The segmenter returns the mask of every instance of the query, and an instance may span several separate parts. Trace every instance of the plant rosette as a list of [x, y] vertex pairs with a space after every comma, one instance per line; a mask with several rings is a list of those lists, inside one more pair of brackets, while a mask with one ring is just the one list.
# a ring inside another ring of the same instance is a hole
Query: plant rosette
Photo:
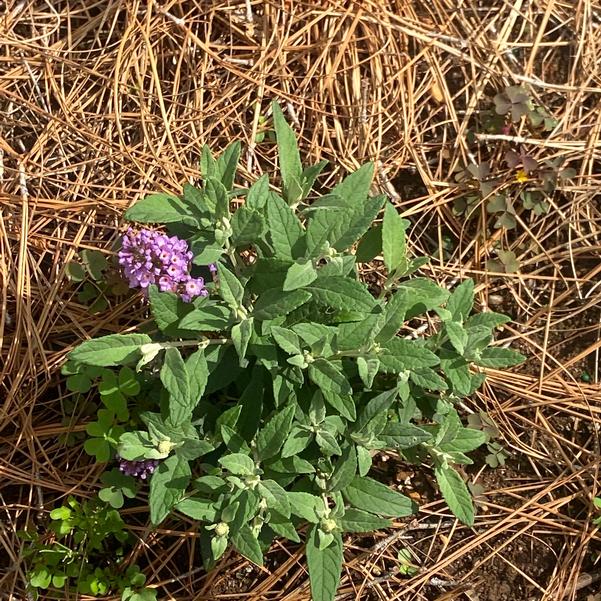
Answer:
[[[273, 105], [273, 119], [279, 153], [282, 195], [273, 191], [265, 174], [247, 190], [233, 189], [241, 145], [234, 143], [216, 160], [206, 146], [201, 156], [202, 188], [185, 185], [182, 195], [152, 194], [131, 207], [124, 217], [139, 224], [162, 224], [171, 238], [146, 235], [138, 239], [170, 240], [177, 282], [159, 280], [170, 256], [153, 265], [160, 248], [142, 265], [148, 247], [137, 248], [133, 232], [128, 232], [128, 274], [134, 285], [143, 282], [155, 328], [144, 333], [112, 334], [82, 343], [69, 354], [70, 364], [82, 368], [132, 368], [154, 384], [135, 428], [124, 428], [113, 448], [123, 462], [157, 461], [148, 477], [150, 518], [154, 526], [179, 513], [197, 521], [205, 566], [211, 567], [230, 546], [259, 566], [274, 537], [300, 542], [299, 529], [307, 524], [306, 553], [314, 601], [332, 601], [338, 585], [343, 557], [342, 534], [388, 528], [391, 518], [404, 518], [418, 511], [414, 501], [369, 476], [373, 453], [393, 449], [403, 460], [432, 468], [450, 510], [467, 526], [474, 524], [474, 507], [468, 488], [454, 466], [473, 463], [467, 454], [488, 441], [486, 433], [463, 425], [454, 404], [478, 389], [484, 380], [483, 368], [502, 368], [520, 363], [524, 357], [509, 349], [492, 346], [493, 330], [510, 319], [493, 312], [472, 315], [474, 284], [468, 279], [450, 292], [426, 277], [411, 277], [427, 260], [408, 256], [406, 240], [408, 225], [385, 196], [369, 196], [374, 165], [364, 165], [325, 195], [307, 202], [314, 182], [326, 163], [302, 168], [296, 140], [277, 103]], [[376, 297], [360, 277], [359, 263], [382, 257], [387, 277]], [[407, 326], [429, 316], [440, 325], [429, 337], [411, 338]], [[245, 202], [232, 212], [231, 198], [244, 194]], [[198, 290], [187, 290], [185, 283], [205, 277]], [[130, 412], [140, 397], [128, 397]]]

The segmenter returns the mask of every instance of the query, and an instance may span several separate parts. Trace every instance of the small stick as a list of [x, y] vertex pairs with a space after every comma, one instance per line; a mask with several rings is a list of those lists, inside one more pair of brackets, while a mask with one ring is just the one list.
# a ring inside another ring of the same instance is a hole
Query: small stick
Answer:
[[158, 12], [160, 13], [175, 24], [180, 27], [184, 27], [186, 23], [184, 19], [176, 16], [171, 13], [167, 10], [161, 7], [157, 1], [158, 0], [154, 0], [154, 4]]

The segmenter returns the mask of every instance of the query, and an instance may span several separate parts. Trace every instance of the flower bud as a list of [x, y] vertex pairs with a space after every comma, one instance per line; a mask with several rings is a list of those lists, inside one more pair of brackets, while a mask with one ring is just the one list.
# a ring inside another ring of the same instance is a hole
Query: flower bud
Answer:
[[325, 533], [330, 533], [336, 529], [337, 528], [337, 524], [335, 520], [331, 518], [327, 518], [322, 520], [320, 526], [321, 530]]
[[226, 537], [229, 533], [229, 526], [226, 522], [221, 522], [217, 524], [215, 528], [215, 532], [216, 536], [221, 537]]
[[160, 441], [157, 446], [157, 450], [162, 454], [169, 454], [175, 445], [176, 444], [171, 441], [167, 439], [166, 439]]

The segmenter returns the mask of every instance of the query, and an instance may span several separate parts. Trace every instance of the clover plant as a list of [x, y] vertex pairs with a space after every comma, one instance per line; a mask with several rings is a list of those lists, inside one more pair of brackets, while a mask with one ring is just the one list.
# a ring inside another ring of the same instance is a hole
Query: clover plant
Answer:
[[[487, 213], [494, 215], [493, 228], [515, 229], [518, 222], [517, 217], [520, 206], [537, 216], [547, 213], [550, 207], [549, 200], [556, 191], [577, 175], [575, 169], [563, 166], [564, 158], [536, 160], [522, 145], [516, 146], [521, 138], [510, 135], [513, 129], [522, 124], [533, 138], [540, 138], [557, 127], [557, 121], [551, 117], [545, 108], [533, 102], [526, 90], [518, 86], [509, 86], [493, 97], [494, 107], [488, 110], [481, 110], [478, 114], [476, 130], [469, 130], [467, 140], [473, 150], [477, 147], [479, 157], [488, 157], [479, 163], [473, 162], [465, 166], [457, 166], [454, 178], [461, 192], [454, 201], [453, 209], [456, 214], [465, 214], [469, 217], [477, 215], [480, 203], [484, 202]], [[504, 150], [503, 159], [499, 161], [497, 152], [500, 146]], [[501, 136], [484, 136], [479, 140], [478, 133], [491, 134], [504, 134]], [[499, 139], [497, 144], [491, 143], [495, 138]]]
[[[19, 534], [30, 543], [24, 555], [29, 568], [27, 573], [30, 596], [37, 599], [41, 589], [68, 589], [72, 586], [82, 595], [103, 596], [112, 591], [120, 591], [122, 601], [156, 601], [156, 590], [143, 587], [146, 578], [137, 565], [124, 566], [123, 562], [127, 548], [131, 546], [130, 536], [124, 528], [124, 523], [117, 510], [109, 508], [97, 499], [87, 500], [81, 503], [71, 496], [65, 504], [52, 510], [50, 514], [51, 521], [46, 536], [26, 531]], [[55, 597], [49, 591], [44, 598], [63, 598], [63, 594]]]
[[[480, 368], [501, 368], [519, 363], [524, 358], [510, 349], [491, 347], [493, 329], [510, 319], [493, 312], [472, 315], [474, 283], [467, 279], [451, 292], [426, 277], [410, 277], [425, 261], [408, 255], [405, 236], [409, 225], [384, 195], [370, 196], [374, 165], [365, 164], [325, 195], [317, 198], [310, 190], [325, 163], [302, 168], [296, 140], [277, 103], [273, 105], [274, 125], [278, 145], [282, 195], [273, 190], [266, 174], [246, 189], [234, 188], [240, 145], [232, 143], [217, 160], [205, 146], [201, 157], [202, 187], [185, 184], [182, 195], [152, 194], [133, 205], [124, 216], [148, 233], [147, 223], [165, 226], [166, 235], [126, 233], [127, 243], [118, 255], [132, 286], [142, 287], [155, 329], [108, 335], [82, 343], [68, 355], [68, 372], [85, 374], [89, 368], [114, 371], [113, 385], [119, 390], [122, 370], [136, 374], [145, 383], [135, 396], [123, 395], [127, 410], [146, 402], [132, 426], [116, 421], [118, 407], [87, 432], [98, 440], [89, 450], [105, 461], [107, 444], [120, 462], [158, 462], [149, 480], [150, 521], [155, 525], [180, 514], [197, 522], [205, 565], [209, 568], [231, 547], [259, 566], [274, 537], [304, 542], [314, 601], [333, 600], [343, 564], [343, 534], [388, 528], [392, 519], [408, 517], [419, 509], [410, 498], [380, 482], [371, 469], [373, 456], [380, 451], [396, 452], [401, 460], [432, 468], [449, 509], [467, 526], [474, 524], [474, 508], [467, 486], [455, 466], [473, 463], [467, 454], [487, 441], [486, 433], [463, 425], [455, 403], [477, 391], [485, 378]], [[104, 498], [118, 506], [136, 492], [114, 472], [105, 481]], [[361, 279], [361, 263], [380, 256], [386, 276], [381, 285], [371, 287]], [[432, 335], [412, 337], [413, 328], [427, 318], [434, 327]]]

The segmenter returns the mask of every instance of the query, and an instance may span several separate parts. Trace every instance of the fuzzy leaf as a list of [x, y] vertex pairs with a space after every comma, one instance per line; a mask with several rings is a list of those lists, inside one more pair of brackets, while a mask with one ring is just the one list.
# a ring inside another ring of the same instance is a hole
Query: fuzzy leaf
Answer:
[[272, 103], [274, 128], [275, 128], [278, 147], [279, 165], [283, 183], [284, 192], [284, 196], [288, 204], [293, 204], [302, 199], [302, 177], [303, 171], [296, 139], [294, 132], [286, 120], [278, 103]]
[[458, 286], [452, 293], [447, 301], [446, 308], [451, 313], [453, 321], [462, 323], [466, 320], [472, 310], [474, 299], [474, 283], [472, 279], [467, 279]]
[[253, 312], [254, 317], [260, 320], [266, 320], [289, 314], [290, 312], [306, 303], [311, 297], [311, 293], [305, 290], [296, 290], [285, 292], [277, 288], [272, 288], [262, 293], [257, 300]]
[[349, 504], [358, 509], [372, 513], [393, 517], [406, 517], [413, 514], [417, 511], [417, 507], [413, 501], [407, 497], [399, 493], [394, 491], [385, 485], [372, 479], [365, 477], [356, 477], [351, 484], [342, 491], [343, 495]]
[[152, 476], [150, 483], [149, 503], [150, 509], [150, 516], [152, 524], [157, 525], [161, 523], [167, 516], [175, 504], [182, 498], [190, 480], [191, 473], [188, 461], [176, 455], [173, 455], [162, 462]]
[[306, 288], [312, 293], [314, 300], [322, 304], [341, 310], [346, 310], [369, 313], [375, 305], [375, 300], [364, 285], [357, 281], [341, 276], [335, 276], [326, 278], [319, 278]]
[[385, 209], [382, 233], [382, 242], [384, 262], [389, 274], [393, 274], [399, 268], [404, 271], [407, 265], [405, 233], [410, 224], [410, 222], [400, 217], [393, 205], [387, 202]]
[[242, 205], [234, 214], [231, 223], [233, 232], [232, 241], [235, 246], [242, 246], [255, 243], [262, 234], [265, 228], [265, 221], [263, 216], [257, 211]]
[[303, 236], [303, 229], [300, 222], [292, 210], [282, 199], [277, 196], [272, 194], [267, 204], [267, 222], [272, 244], [275, 252], [275, 258], [287, 260], [293, 260], [302, 255], [300, 247], [302, 246], [300, 241]]
[[318, 277], [318, 273], [310, 260], [308, 261], [293, 263], [288, 270], [286, 276], [283, 286], [283, 291], [290, 291], [307, 286], [313, 282]]
[[169, 416], [174, 426], [178, 425], [190, 418], [195, 405], [192, 401], [190, 394], [190, 384], [185, 364], [178, 349], [172, 347], [165, 350], [165, 359], [160, 372], [161, 381], [169, 393]]
[[437, 467], [434, 472], [442, 494], [449, 507], [453, 513], [460, 521], [469, 526], [474, 525], [474, 508], [472, 498], [465, 483], [458, 473], [451, 468]]
[[274, 415], [265, 425], [258, 434], [256, 449], [258, 458], [263, 461], [272, 457], [278, 453], [288, 436], [290, 432], [295, 411], [294, 405], [290, 405]]
[[130, 363], [138, 358], [141, 354], [140, 347], [151, 342], [150, 336], [143, 334], [112, 334], [102, 337], [85, 341], [68, 354], [68, 360], [87, 365], [106, 367]]
[[312, 601], [334, 601], [340, 580], [343, 558], [343, 546], [342, 539], [339, 533], [333, 533], [333, 541], [326, 549], [321, 549], [318, 536], [319, 529], [317, 525], [310, 531], [306, 546], [306, 557], [309, 571]]
[[236, 532], [230, 537], [233, 545], [239, 553], [258, 566], [263, 566], [263, 556], [260, 545], [249, 526], [245, 524]]
[[125, 219], [141, 223], [158, 223], [162, 224], [173, 223], [183, 223], [187, 225], [198, 226], [198, 223], [186, 205], [176, 196], [170, 194], [160, 193], [150, 195], [139, 201], [127, 210], [124, 215]]
[[375, 530], [391, 527], [390, 519], [381, 518], [369, 513], [358, 509], [348, 508], [343, 517], [339, 519], [339, 525], [344, 532], [371, 532]]
[[521, 363], [526, 359], [523, 355], [511, 349], [496, 347], [492, 347], [483, 350], [479, 359], [474, 362], [483, 367], [496, 368], [496, 369], [514, 366]]

